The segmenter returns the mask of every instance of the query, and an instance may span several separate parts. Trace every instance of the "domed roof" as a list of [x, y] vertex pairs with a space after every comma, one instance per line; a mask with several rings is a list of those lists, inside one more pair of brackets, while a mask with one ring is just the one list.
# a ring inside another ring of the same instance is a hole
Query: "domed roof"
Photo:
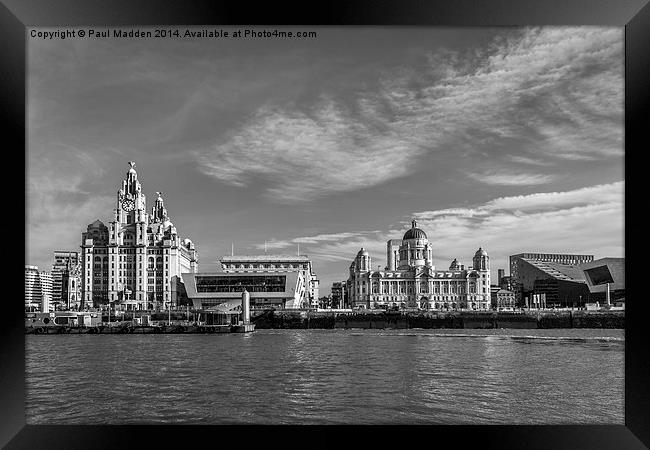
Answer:
[[417, 223], [414, 219], [412, 222], [412, 228], [407, 231], [403, 236], [403, 240], [416, 239], [427, 239], [427, 236], [425, 232], [417, 227]]
[[475, 254], [475, 256], [487, 256], [487, 252], [481, 247], [479, 247], [479, 248]]
[[358, 257], [359, 255], [364, 256], [369, 256], [369, 254], [367, 250], [366, 250], [362, 247], [358, 253]]

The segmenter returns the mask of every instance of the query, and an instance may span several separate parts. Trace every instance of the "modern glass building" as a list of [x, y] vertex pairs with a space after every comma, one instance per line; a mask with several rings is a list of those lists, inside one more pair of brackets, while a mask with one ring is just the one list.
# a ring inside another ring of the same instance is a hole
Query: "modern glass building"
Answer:
[[281, 273], [259, 272], [257, 273], [185, 273], [181, 274], [186, 294], [195, 309], [208, 309], [230, 302], [241, 302], [241, 296], [244, 288], [250, 293], [251, 309], [257, 309], [273, 308], [280, 309], [295, 309], [300, 307], [308, 296], [308, 291], [305, 279], [301, 272], [289, 272]]

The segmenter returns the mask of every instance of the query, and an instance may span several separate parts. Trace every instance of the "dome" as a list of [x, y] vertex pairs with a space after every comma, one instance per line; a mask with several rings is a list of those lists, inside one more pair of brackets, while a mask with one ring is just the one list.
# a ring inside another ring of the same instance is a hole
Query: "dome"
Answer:
[[475, 254], [475, 257], [480, 256], [487, 256], [487, 252], [480, 247], [479, 248]]
[[369, 256], [369, 254], [367, 250], [366, 250], [362, 247], [358, 253], [358, 256]]
[[403, 240], [416, 239], [427, 239], [427, 236], [425, 232], [417, 227], [417, 223], [414, 219], [412, 222], [412, 228], [407, 231], [403, 236]]

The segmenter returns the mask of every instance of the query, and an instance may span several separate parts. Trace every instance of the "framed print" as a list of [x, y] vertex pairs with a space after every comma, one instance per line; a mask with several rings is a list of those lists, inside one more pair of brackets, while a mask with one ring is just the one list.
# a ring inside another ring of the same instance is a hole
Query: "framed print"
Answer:
[[[635, 294], [640, 266], [634, 228], [640, 221], [630, 200], [643, 191], [637, 158], [647, 146], [649, 6], [643, 1], [373, 3], [364, 1], [317, 5], [309, 11], [287, 5], [263, 6], [202, 2], [143, 2], [135, 3], [6, 1], [2, 2], [3, 114], [10, 138], [5, 189], [23, 216], [7, 207], [3, 230], [13, 246], [16, 217], [25, 219], [25, 246], [7, 254], [24, 254], [24, 311], [11, 290], [2, 346], [3, 419], [1, 442], [8, 448], [110, 448], [126, 445], [154, 446], [312, 443], [359, 439], [372, 445], [391, 437], [437, 443], [439, 438], [490, 448], [644, 448], [650, 444], [648, 421], [647, 304]], [[14, 193], [24, 173], [25, 198]]]

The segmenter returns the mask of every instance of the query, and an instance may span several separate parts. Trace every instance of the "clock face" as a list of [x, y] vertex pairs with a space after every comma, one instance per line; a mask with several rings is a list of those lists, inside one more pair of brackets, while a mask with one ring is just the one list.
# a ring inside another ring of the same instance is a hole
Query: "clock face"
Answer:
[[123, 209], [126, 211], [132, 211], [134, 208], [134, 204], [133, 200], [127, 199], [122, 202]]

